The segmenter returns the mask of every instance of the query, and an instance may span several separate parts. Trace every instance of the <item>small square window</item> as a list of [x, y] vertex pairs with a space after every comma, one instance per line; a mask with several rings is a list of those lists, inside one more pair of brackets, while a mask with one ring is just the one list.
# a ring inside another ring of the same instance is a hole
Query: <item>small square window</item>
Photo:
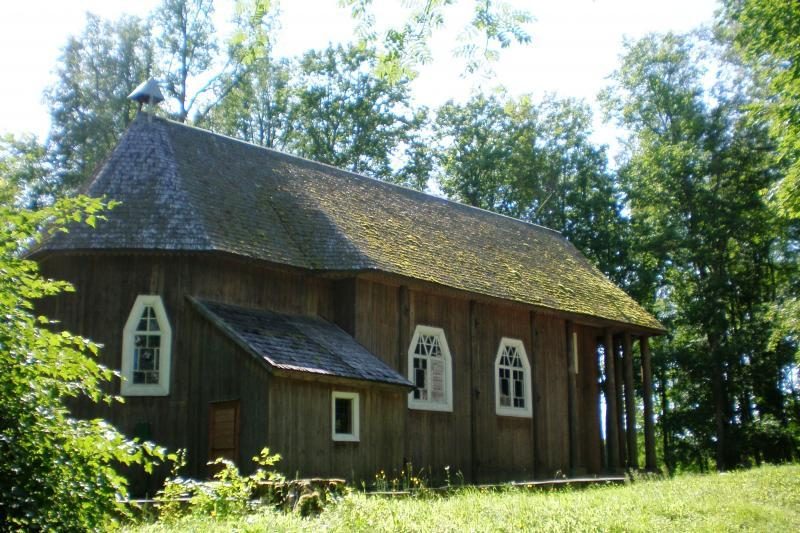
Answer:
[[354, 442], [359, 441], [359, 397], [358, 393], [333, 391], [332, 396], [332, 439], [335, 441], [349, 441]]

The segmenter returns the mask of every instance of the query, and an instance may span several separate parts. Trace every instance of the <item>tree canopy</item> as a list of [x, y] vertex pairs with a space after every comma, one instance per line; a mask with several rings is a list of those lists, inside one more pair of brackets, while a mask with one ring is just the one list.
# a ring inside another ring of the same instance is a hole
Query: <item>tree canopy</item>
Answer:
[[800, 5], [796, 2], [786, 2], [766, 0], [725, 0], [719, 22], [732, 37], [736, 46], [758, 75], [769, 86], [769, 94], [754, 102], [759, 111], [765, 113], [772, 127], [772, 132], [778, 140], [779, 152], [789, 170], [775, 188], [778, 204], [792, 218], [800, 218]]

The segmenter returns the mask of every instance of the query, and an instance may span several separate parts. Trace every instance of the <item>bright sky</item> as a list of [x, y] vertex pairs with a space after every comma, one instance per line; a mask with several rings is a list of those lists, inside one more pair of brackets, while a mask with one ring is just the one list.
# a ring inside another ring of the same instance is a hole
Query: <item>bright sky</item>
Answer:
[[[635, 38], [650, 32], [687, 31], [711, 22], [716, 6], [715, 0], [543, 0], [514, 2], [528, 8], [537, 19], [530, 29], [533, 44], [503, 51], [493, 79], [461, 78], [458, 61], [452, 59], [453, 38], [469, 15], [462, 10], [473, 3], [461, 0], [461, 13], [450, 14], [444, 31], [433, 43], [434, 62], [423, 69], [414, 86], [415, 101], [434, 107], [451, 98], [463, 101], [479, 83], [486, 89], [502, 84], [513, 94], [533, 93], [536, 97], [550, 91], [562, 97], [579, 97], [593, 103], [596, 95], [607, 83], [606, 78], [617, 65], [623, 36]], [[54, 80], [53, 72], [62, 47], [70, 34], [80, 34], [88, 11], [113, 20], [124, 13], [145, 17], [159, 0], [0, 0], [0, 115], [0, 134], [30, 132], [45, 137], [49, 126], [49, 116], [42, 99], [42, 90]], [[329, 42], [347, 41], [353, 34], [353, 24], [347, 11], [338, 7], [338, 0], [282, 0], [281, 32], [277, 36], [277, 54], [292, 56], [311, 48], [325, 47]], [[597, 116], [595, 141], [613, 144], [614, 129], [602, 126]], [[227, 19], [233, 1], [216, 0], [219, 18]], [[379, 9], [383, 6], [396, 5], [399, 0], [374, 0]]]

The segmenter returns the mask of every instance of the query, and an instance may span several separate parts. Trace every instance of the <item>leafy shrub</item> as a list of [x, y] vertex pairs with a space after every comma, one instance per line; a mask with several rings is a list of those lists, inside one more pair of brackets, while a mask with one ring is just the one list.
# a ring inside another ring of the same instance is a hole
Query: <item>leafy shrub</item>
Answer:
[[208, 463], [209, 466], [220, 465], [221, 469], [216, 472], [212, 481], [201, 482], [180, 477], [177, 472], [185, 465], [185, 451], [180, 451], [174, 458], [172, 476], [165, 481], [164, 487], [157, 495], [159, 518], [165, 522], [173, 522], [187, 514], [224, 518], [232, 516], [239, 516], [250, 510], [249, 503], [257, 486], [263, 481], [283, 481], [283, 476], [271, 469], [282, 457], [278, 454], [272, 454], [266, 446], [259, 454], [251, 459], [260, 467], [251, 476], [242, 476], [234, 463], [226, 459], [218, 458]]
[[[10, 530], [82, 530], [99, 528], [114, 514], [128, 511], [121, 502], [128, 497], [126, 480], [116, 472], [115, 465], [142, 464], [150, 472], [154, 460], [163, 457], [163, 451], [150, 444], [128, 440], [111, 425], [101, 420], [76, 420], [64, 404], [68, 399], [81, 398], [110, 403], [118, 399], [103, 392], [100, 387], [116, 374], [96, 362], [100, 347], [89, 340], [65, 331], [57, 332], [49, 328], [55, 323], [34, 313], [32, 300], [74, 290], [69, 283], [43, 279], [36, 263], [24, 258], [24, 251], [44, 235], [63, 229], [69, 222], [85, 222], [92, 225], [106, 206], [100, 200], [77, 197], [62, 200], [50, 207], [36, 211], [22, 209], [0, 202], [0, 360], [0, 485], [0, 521]], [[51, 228], [46, 232], [39, 231], [44, 226]]]

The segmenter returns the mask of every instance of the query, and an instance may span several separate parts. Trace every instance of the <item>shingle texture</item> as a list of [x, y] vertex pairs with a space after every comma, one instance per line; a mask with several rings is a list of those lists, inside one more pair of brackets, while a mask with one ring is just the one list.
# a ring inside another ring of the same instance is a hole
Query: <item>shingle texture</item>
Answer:
[[249, 309], [215, 302], [192, 299], [192, 303], [227, 335], [254, 355], [261, 358], [272, 367], [284, 370], [329, 375], [346, 378], [382, 382], [411, 387], [411, 383], [360, 345], [348, 334], [336, 326], [318, 317], [287, 315], [263, 310]]
[[161, 119], [139, 115], [88, 189], [88, 193], [123, 201], [96, 230], [77, 228], [46, 243], [44, 249], [135, 249], [221, 251], [314, 270], [377, 270], [503, 299], [659, 330], [663, 327], [623, 291], [616, 287], [558, 232], [272, 150]]

